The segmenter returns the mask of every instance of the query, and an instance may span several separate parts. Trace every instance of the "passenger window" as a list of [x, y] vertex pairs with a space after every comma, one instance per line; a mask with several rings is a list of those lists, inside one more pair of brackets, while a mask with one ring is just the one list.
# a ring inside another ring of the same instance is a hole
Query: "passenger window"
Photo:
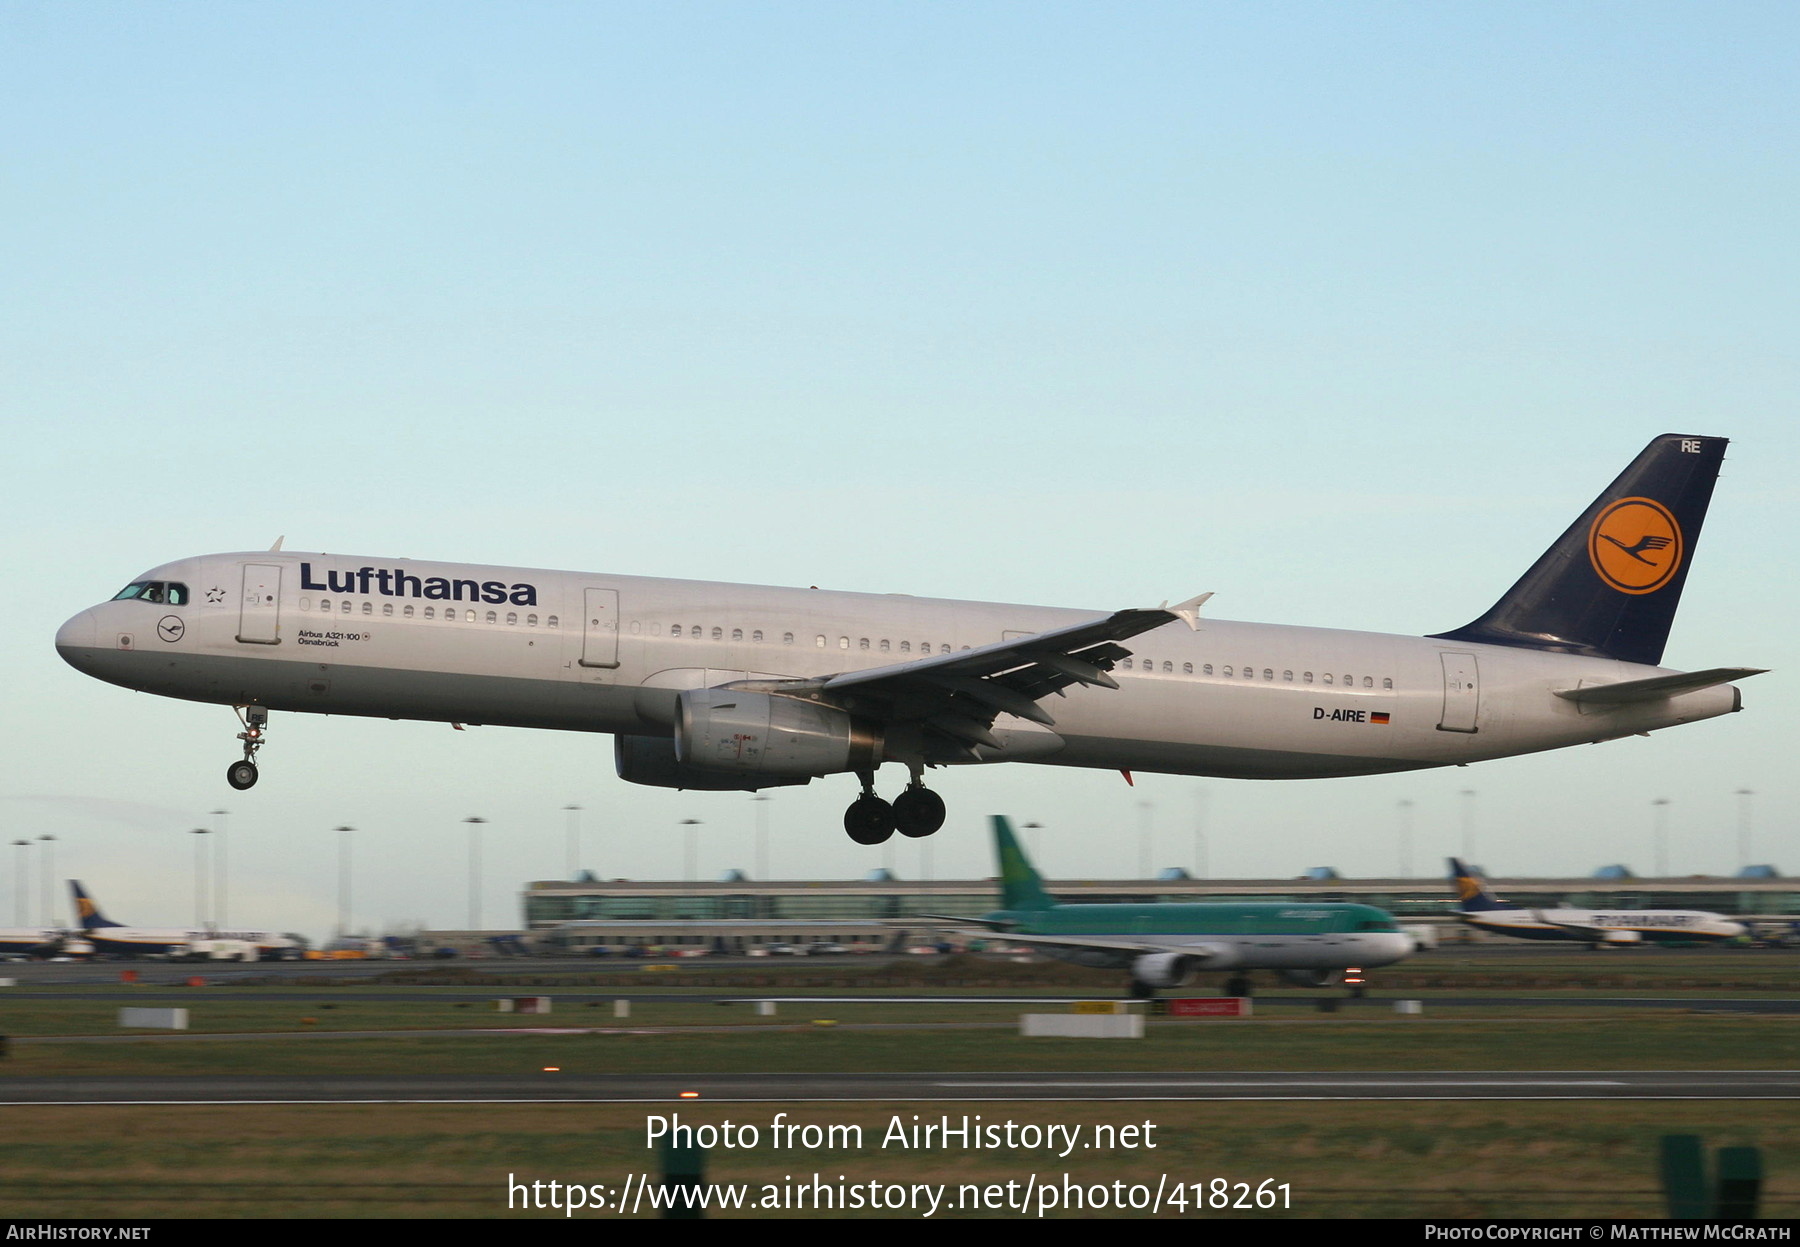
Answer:
[[[715, 641], [723, 640], [723, 632], [722, 628], [714, 626], [711, 631], [711, 639]], [[741, 635], [736, 639], [741, 639]]]
[[1353, 687], [1355, 682], [1353, 676], [1349, 675], [1345, 675], [1342, 680], [1342, 684], [1347, 687]]
[[911, 653], [911, 643], [908, 641], [902, 641], [900, 644], [900, 653]]
[[952, 652], [952, 647], [948, 644], [940, 644], [940, 653], [944, 654], [948, 654]]
[[423, 609], [423, 617], [428, 620], [434, 619], [435, 617], [434, 607], [428, 606]]
[[816, 637], [815, 643], [817, 648], [825, 648], [826, 644], [826, 637], [821, 634]]
[[371, 601], [365, 600], [362, 604], [362, 613], [365, 615], [372, 615], [373, 611], [373, 605]]
[[408, 604], [403, 607], [402, 613], [404, 618], [412, 618], [416, 615], [414, 605]]
[[1312, 684], [1314, 681], [1314, 673], [1307, 671], [1303, 673], [1303, 682], [1307, 684]]
[[1128, 657], [1123, 659], [1121, 665], [1128, 670], [1133, 668], [1133, 660]]
[[1292, 670], [1284, 670], [1283, 675], [1284, 682], [1293, 682], [1294, 678], [1294, 674]]
[[762, 643], [765, 638], [761, 629], [753, 631], [752, 638], [753, 643]]
[[384, 603], [382, 612], [384, 616], [392, 616], [394, 613], [394, 608], [392, 603]]
[[1162, 669], [1164, 673], [1171, 674], [1173, 673], [1173, 665], [1171, 661], [1165, 660], [1162, 665]]
[[465, 621], [469, 623], [473, 623], [477, 622], [477, 612], [471, 609], [466, 611]]
[[1229, 678], [1233, 676], [1234, 672], [1232, 666], [1227, 665], [1222, 668], [1222, 673], [1224, 677]]
[[1392, 678], [1384, 678], [1383, 683], [1383, 688], [1387, 690], [1392, 690], [1394, 686]]
[[1268, 681], [1272, 681], [1274, 677], [1272, 669], [1263, 669], [1263, 678]]
[[734, 628], [731, 635], [732, 642], [740, 642], [744, 639], [742, 629]]
[[[690, 629], [690, 637], [697, 639], [701, 638], [703, 634], [702, 626], [698, 625], [693, 625]], [[715, 631], [715, 640], [716, 638], [716, 629]]]
[[506, 616], [506, 623], [510, 626], [515, 626], [517, 623], [517, 614], [513, 612], [509, 612]]
[[841, 650], [847, 650], [849, 647], [849, 638], [846, 636], [840, 636], [838, 644], [838, 648]]
[[558, 628], [558, 617], [555, 615], [548, 615], [546, 622], [546, 626], [550, 628]]
[[[311, 610], [311, 599], [306, 597], [302, 597], [299, 602], [301, 610]], [[115, 598], [114, 600], [119, 600]]]
[[881, 652], [890, 652], [890, 641], [884, 638], [880, 641], [879, 646]]
[[1329, 673], [1325, 673], [1322, 678], [1323, 685], [1331, 686], [1334, 682], [1334, 677]]
[[[538, 617], [534, 612], [526, 616], [527, 626], [534, 627], [538, 626]], [[635, 621], [632, 624], [632, 633], [637, 634], [640, 627], [639, 622]]]
[[328, 612], [333, 608], [330, 599], [320, 599], [319, 608], [321, 612]]
[[1194, 672], [1194, 668], [1192, 662], [1187, 662], [1183, 664], [1183, 674], [1188, 675], [1192, 675]]
[[352, 608], [352, 604], [350, 600], [346, 599], [341, 602], [341, 606], [340, 613], [351, 613]]
[[862, 637], [859, 642], [859, 650], [866, 651], [870, 649], [870, 640], [866, 637]]
[[1213, 665], [1211, 664], [1205, 664], [1202, 669], [1203, 675], [1211, 677], [1214, 674]]
[[1255, 679], [1255, 669], [1252, 667], [1245, 667], [1242, 672], [1243, 678], [1248, 679]]
[[1362, 680], [1362, 686], [1365, 688], [1373, 688], [1373, 681], [1372, 677], [1366, 676]]

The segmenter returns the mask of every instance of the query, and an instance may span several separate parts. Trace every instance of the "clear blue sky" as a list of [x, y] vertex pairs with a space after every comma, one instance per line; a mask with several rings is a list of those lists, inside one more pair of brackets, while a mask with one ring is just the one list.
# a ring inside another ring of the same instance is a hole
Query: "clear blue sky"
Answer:
[[[678, 875], [681, 818], [700, 818], [702, 873], [752, 864], [749, 798], [633, 789], [613, 777], [608, 738], [278, 715], [255, 792], [227, 790], [231, 713], [123, 692], [66, 669], [50, 647], [56, 624], [152, 565], [194, 552], [289, 547], [1110, 608], [1216, 591], [1216, 616], [1418, 633], [1459, 625], [1483, 610], [1651, 435], [1687, 431], [1735, 439], [1666, 661], [1776, 668], [1745, 686], [1746, 714], [1648, 738], [1428, 775], [1267, 786], [1012, 766], [942, 776], [953, 818], [932, 844], [935, 874], [990, 874], [985, 814], [1036, 819], [1052, 877], [1121, 874], [1116, 845], [1151, 802], [1158, 864], [1188, 864], [1202, 800], [1213, 874], [1392, 873], [1400, 800], [1415, 801], [1415, 873], [1437, 873], [1473, 804], [1478, 857], [1503, 874], [1579, 873], [1618, 860], [1648, 872], [1652, 799], [1667, 798], [1675, 871], [1734, 869], [1738, 788], [1753, 788], [1754, 856], [1800, 872], [1793, 820], [1797, 325], [1796, 8], [1783, 4], [530, 4], [9, 4], [0, 9], [0, 408], [7, 448], [1, 504], [13, 605], [0, 638], [3, 839], [56, 834], [58, 875], [87, 878], [115, 916], [150, 924], [192, 916], [192, 828], [230, 809], [231, 918], [325, 934], [336, 913], [336, 825], [355, 825], [359, 921], [464, 922], [467, 815], [487, 817], [485, 920], [514, 922], [519, 881], [563, 872], [564, 804], [586, 805], [584, 864], [612, 877]], [[878, 863], [922, 874], [919, 845], [860, 851], [837, 828], [852, 779], [775, 794], [776, 875], [849, 878]], [[2, 845], [0, 919], [12, 921], [14, 849]]]

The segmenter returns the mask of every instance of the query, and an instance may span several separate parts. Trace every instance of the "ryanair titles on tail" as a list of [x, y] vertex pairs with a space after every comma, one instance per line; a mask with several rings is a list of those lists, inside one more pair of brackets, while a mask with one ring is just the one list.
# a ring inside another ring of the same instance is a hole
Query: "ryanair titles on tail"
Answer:
[[411, 576], [404, 568], [375, 568], [366, 566], [354, 571], [342, 572], [326, 569], [324, 582], [314, 581], [310, 562], [301, 562], [301, 590], [353, 594], [390, 596], [531, 606], [538, 605], [537, 589], [533, 584], [515, 583], [509, 586], [499, 581], [478, 582], [474, 580]]

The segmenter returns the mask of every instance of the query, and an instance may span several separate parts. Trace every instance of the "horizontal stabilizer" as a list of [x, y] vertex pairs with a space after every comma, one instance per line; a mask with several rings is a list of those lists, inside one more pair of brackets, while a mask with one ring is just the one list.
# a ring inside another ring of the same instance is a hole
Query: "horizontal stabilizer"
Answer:
[[1554, 691], [1555, 695], [1581, 705], [1621, 705], [1665, 699], [1764, 673], [1767, 669], [1733, 668], [1717, 668], [1701, 671]]

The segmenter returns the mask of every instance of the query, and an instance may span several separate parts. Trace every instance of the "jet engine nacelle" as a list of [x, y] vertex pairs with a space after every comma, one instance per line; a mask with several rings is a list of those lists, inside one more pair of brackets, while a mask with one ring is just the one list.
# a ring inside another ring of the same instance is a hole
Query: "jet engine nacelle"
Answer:
[[686, 690], [679, 696], [674, 727], [674, 756], [681, 766], [739, 776], [750, 774], [804, 779], [849, 771], [873, 769], [883, 761], [883, 739], [878, 728], [835, 706], [766, 693], [711, 688]]
[[1600, 936], [1601, 943], [1612, 945], [1627, 945], [1638, 944], [1643, 940], [1639, 932], [1632, 930], [1606, 930]]
[[1154, 988], [1170, 988], [1184, 986], [1190, 982], [1199, 966], [1201, 959], [1179, 953], [1169, 952], [1148, 954], [1139, 957], [1132, 963], [1131, 974], [1136, 981]]
[[628, 782], [650, 786], [701, 791], [754, 791], [761, 788], [807, 784], [810, 777], [796, 778], [751, 775], [698, 769], [684, 764], [676, 758], [674, 742], [666, 737], [653, 737], [618, 735], [615, 739], [615, 764], [618, 775]]

